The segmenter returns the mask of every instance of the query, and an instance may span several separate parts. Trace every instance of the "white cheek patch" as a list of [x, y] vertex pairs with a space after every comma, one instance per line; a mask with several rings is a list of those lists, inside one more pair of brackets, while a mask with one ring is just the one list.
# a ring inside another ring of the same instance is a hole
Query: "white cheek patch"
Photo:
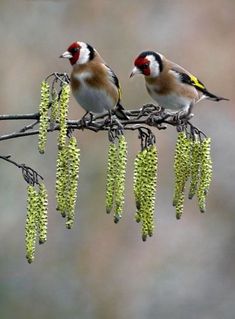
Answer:
[[159, 76], [160, 72], [160, 70], [159, 63], [155, 60], [154, 56], [150, 55], [146, 56], [146, 57], [150, 62], [149, 69], [150, 67], [150, 76], [155, 77]]
[[82, 42], [78, 42], [78, 43], [80, 46], [80, 53], [79, 58], [77, 62], [79, 63], [77, 64], [84, 64], [88, 62], [89, 60], [90, 53], [89, 49], [88, 49], [86, 44]]

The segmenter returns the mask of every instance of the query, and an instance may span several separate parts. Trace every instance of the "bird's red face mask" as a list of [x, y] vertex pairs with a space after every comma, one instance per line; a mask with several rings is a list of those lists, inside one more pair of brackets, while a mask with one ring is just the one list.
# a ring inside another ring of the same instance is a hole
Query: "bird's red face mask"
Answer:
[[142, 74], [146, 76], [149, 76], [150, 74], [150, 61], [146, 58], [139, 57], [135, 60], [134, 64], [135, 66], [131, 73], [130, 77], [132, 77], [136, 74]]
[[75, 42], [71, 44], [67, 50], [68, 51], [66, 51], [59, 57], [64, 58], [70, 59], [69, 60], [71, 64], [72, 65], [76, 64], [79, 58], [80, 54], [80, 45], [76, 42]]

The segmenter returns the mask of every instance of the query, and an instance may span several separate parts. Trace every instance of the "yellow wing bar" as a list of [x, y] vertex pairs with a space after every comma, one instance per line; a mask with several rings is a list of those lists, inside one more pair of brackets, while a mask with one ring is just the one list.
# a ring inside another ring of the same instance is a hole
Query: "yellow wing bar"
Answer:
[[193, 85], [198, 88], [203, 89], [205, 89], [205, 87], [194, 75], [190, 75], [190, 79], [192, 83], [192, 85]]

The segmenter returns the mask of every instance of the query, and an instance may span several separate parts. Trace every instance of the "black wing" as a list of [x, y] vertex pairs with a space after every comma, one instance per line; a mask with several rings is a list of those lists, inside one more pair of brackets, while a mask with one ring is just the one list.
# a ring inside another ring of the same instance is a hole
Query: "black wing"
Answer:
[[115, 109], [114, 112], [119, 119], [124, 120], [128, 120], [129, 118], [125, 113], [125, 109], [121, 104], [120, 102], [121, 98], [121, 89], [119, 81], [113, 70], [107, 65], [104, 65], [107, 67], [109, 74], [110, 79], [113, 84], [117, 87], [118, 91], [118, 95], [119, 100], [118, 101]]
[[121, 98], [121, 89], [119, 81], [116, 75], [112, 69], [107, 65], [105, 63], [105, 65], [108, 70], [111, 82], [117, 87], [119, 96], [119, 100], [118, 103], [120, 102]]
[[208, 92], [207, 91], [206, 88], [202, 82], [195, 76], [190, 74], [184, 73], [179, 72], [175, 70], [172, 70], [178, 74], [182, 83], [184, 83], [193, 86], [200, 91], [204, 93]]
[[227, 98], [220, 97], [213, 94], [209, 92], [201, 81], [200, 81], [193, 75], [181, 72], [178, 71], [173, 69], [174, 73], [175, 71], [179, 76], [182, 83], [185, 83], [189, 85], [194, 86], [197, 90], [201, 92], [210, 99], [215, 101], [228, 100]]

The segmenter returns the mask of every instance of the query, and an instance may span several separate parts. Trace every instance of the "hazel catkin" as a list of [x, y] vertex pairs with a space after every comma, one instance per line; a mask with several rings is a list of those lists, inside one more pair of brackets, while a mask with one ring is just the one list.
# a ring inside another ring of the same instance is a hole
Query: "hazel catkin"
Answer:
[[47, 210], [48, 202], [47, 197], [48, 199], [47, 191], [45, 185], [42, 183], [39, 184], [38, 199], [37, 217], [38, 221], [38, 230], [39, 244], [42, 244], [46, 242], [47, 238], [47, 229], [48, 217]]
[[134, 172], [134, 192], [136, 204], [137, 211], [135, 216], [136, 222], [141, 222], [142, 236], [143, 241], [147, 241], [146, 240], [148, 236], [152, 236], [154, 228], [154, 220], [155, 198], [157, 176], [158, 154], [157, 149], [155, 144], [154, 144], [140, 152], [136, 157], [135, 161]]
[[205, 138], [201, 143], [201, 168], [200, 179], [198, 187], [197, 193], [199, 208], [202, 213], [206, 211], [206, 198], [212, 178], [212, 162], [210, 152], [211, 143], [211, 139], [209, 138]]
[[48, 110], [50, 102], [50, 85], [45, 81], [44, 80], [41, 84], [41, 101], [39, 107], [39, 116], [40, 114], [39, 121], [39, 128], [38, 143], [38, 147], [39, 153], [43, 154], [45, 151], [46, 144], [47, 138], [47, 133], [49, 117], [48, 116]]
[[66, 85], [63, 85], [60, 98], [60, 103], [59, 122], [60, 128], [59, 132], [58, 141], [58, 147], [60, 150], [64, 147], [66, 143], [67, 131], [67, 124], [68, 106], [70, 94], [70, 87], [68, 84], [64, 84]]
[[107, 169], [106, 186], [106, 212], [109, 213], [111, 212], [114, 203], [115, 189], [116, 178], [117, 164], [117, 147], [114, 142], [109, 144], [108, 157]]
[[116, 172], [115, 193], [115, 205], [114, 218], [114, 222], [116, 223], [121, 219], [123, 211], [124, 205], [125, 180], [126, 169], [127, 157], [127, 143], [124, 135], [119, 136], [118, 145], [117, 155]]
[[66, 203], [67, 187], [67, 181], [68, 183], [67, 176], [67, 150], [65, 146], [64, 148], [58, 151], [57, 161], [56, 178], [56, 192], [57, 208], [56, 208], [61, 214], [64, 218], [66, 215], [66, 210], [67, 201]]
[[32, 263], [35, 257], [35, 250], [37, 231], [37, 221], [38, 201], [38, 197], [37, 192], [34, 187], [35, 186], [29, 185], [27, 189], [27, 212], [25, 230], [25, 237], [26, 253], [26, 257], [28, 261], [28, 263]]
[[191, 157], [190, 159], [191, 151], [191, 144], [190, 139], [187, 138], [185, 132], [180, 132], [177, 138], [175, 154], [174, 159], [174, 164], [175, 182], [174, 191], [173, 204], [176, 208], [176, 218], [179, 220], [183, 212], [184, 195], [185, 189], [185, 185], [190, 175], [190, 163]]
[[50, 128], [53, 129], [54, 129], [57, 119], [58, 121], [59, 115], [59, 106], [58, 95], [55, 89], [52, 92], [51, 108], [50, 119]]
[[79, 176], [80, 158], [80, 150], [77, 146], [77, 142], [75, 137], [71, 137], [67, 147], [67, 166], [68, 164], [67, 173], [67, 186], [66, 213], [67, 217], [66, 226], [70, 230], [74, 222], [75, 212], [76, 201], [77, 197], [78, 181]]
[[196, 193], [200, 176], [201, 156], [201, 144], [199, 140], [195, 139], [196, 140], [191, 140], [191, 161], [190, 174], [191, 176], [190, 185], [188, 198], [191, 199], [193, 198]]

